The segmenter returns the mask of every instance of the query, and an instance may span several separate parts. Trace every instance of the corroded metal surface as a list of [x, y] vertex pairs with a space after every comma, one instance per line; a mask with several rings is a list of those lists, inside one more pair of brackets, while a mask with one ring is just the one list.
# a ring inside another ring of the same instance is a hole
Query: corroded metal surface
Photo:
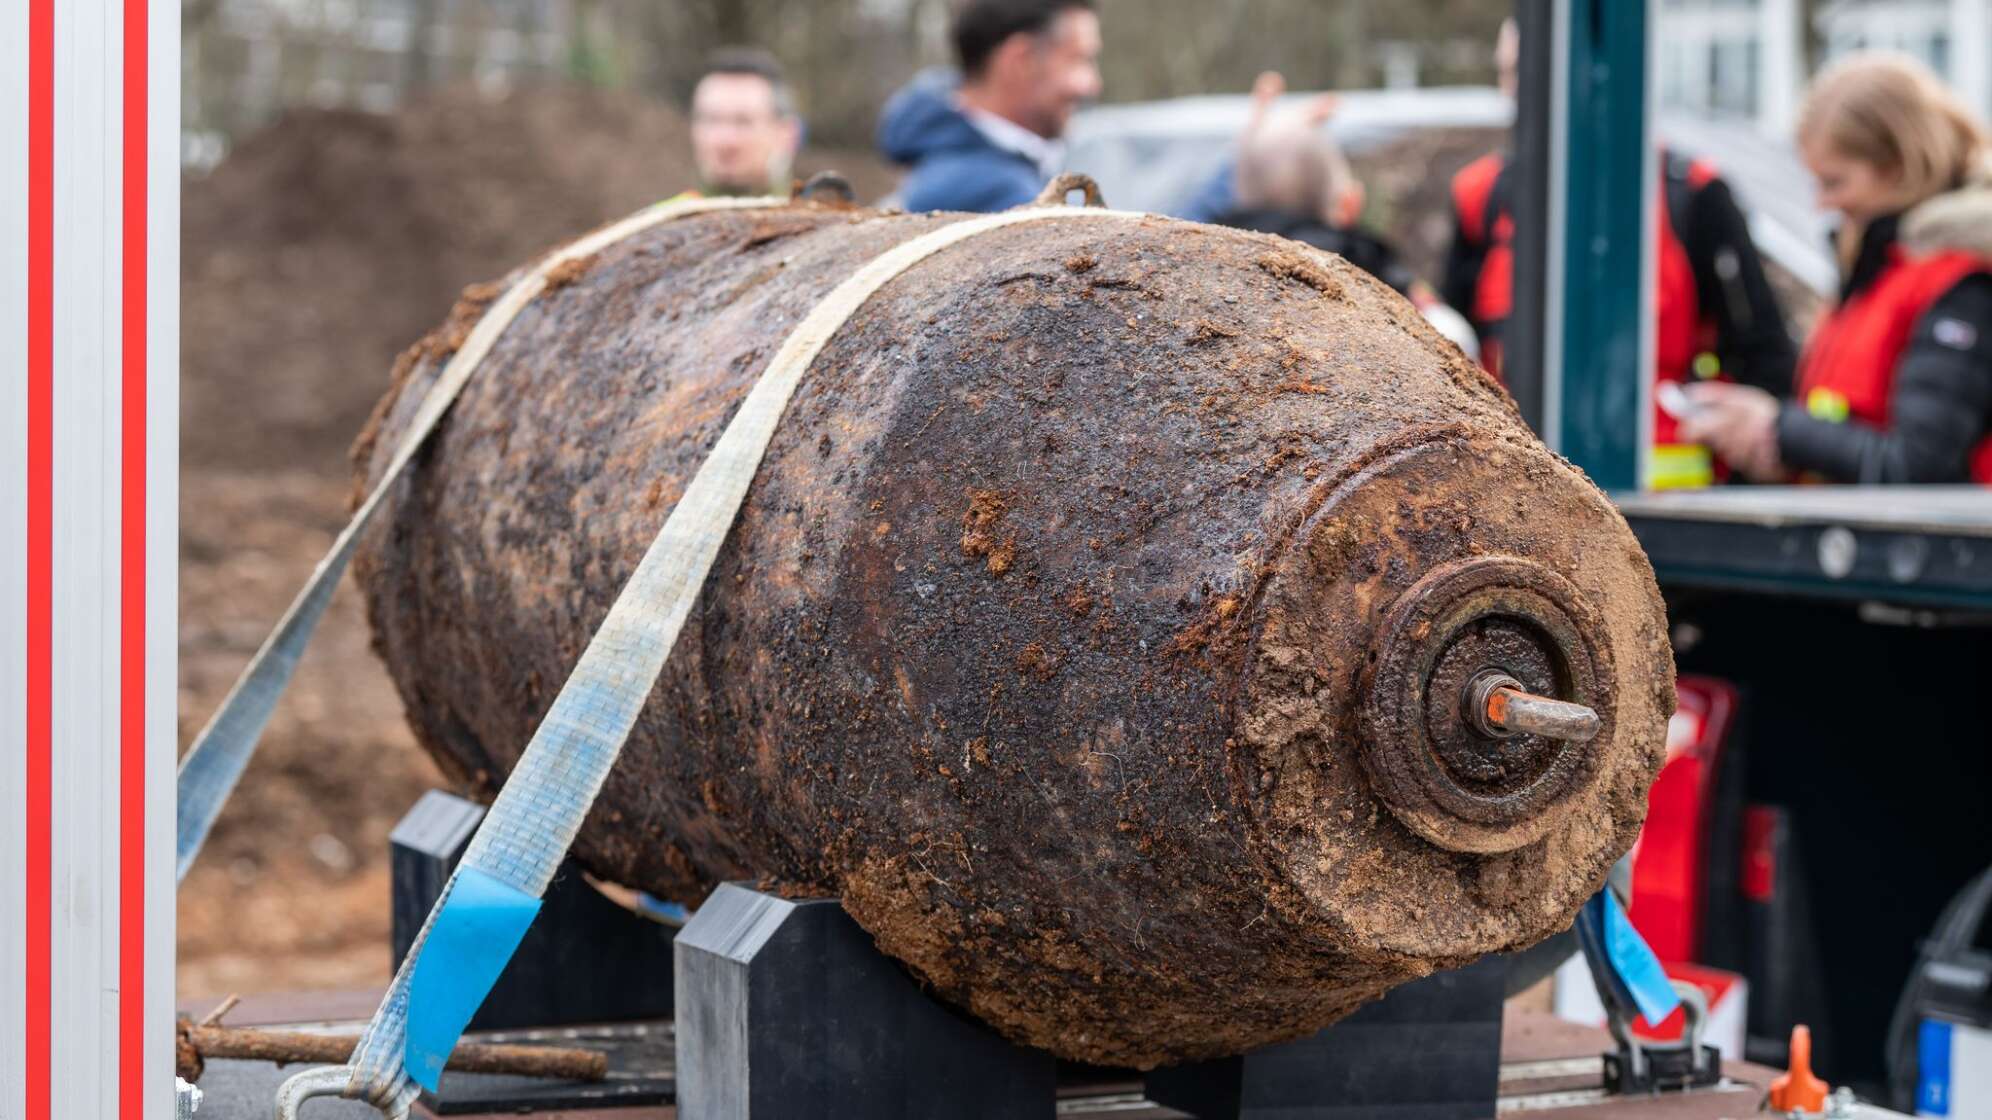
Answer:
[[[1644, 557], [1603, 495], [1526, 433], [1505, 396], [1390, 291], [1334, 258], [1267, 236], [1157, 220], [1010, 227], [943, 252], [887, 285], [830, 342], [800, 387], [674, 655], [575, 850], [599, 874], [690, 902], [725, 878], [756, 877], [838, 895], [879, 943], [935, 989], [1013, 1037], [1077, 1059], [1139, 1066], [1233, 1052], [1314, 1030], [1402, 981], [1560, 930], [1635, 836], [1674, 697], [1660, 602]], [[816, 300], [870, 257], [949, 219], [803, 206], [674, 222], [599, 255], [522, 315], [487, 361], [355, 561], [378, 642], [423, 745], [474, 792], [492, 794], [618, 590], [762, 365]], [[1479, 736], [1458, 717], [1467, 680], [1496, 667], [1541, 694], [1587, 704], [1603, 717], [1590, 742]], [[364, 481], [479, 308], [474, 292], [452, 322], [412, 352], [355, 455]]]

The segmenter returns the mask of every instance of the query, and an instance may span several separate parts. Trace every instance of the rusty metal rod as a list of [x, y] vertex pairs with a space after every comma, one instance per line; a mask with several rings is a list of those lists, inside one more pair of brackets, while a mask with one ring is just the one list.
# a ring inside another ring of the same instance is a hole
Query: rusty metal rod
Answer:
[[[271, 1061], [281, 1065], [292, 1063], [347, 1063], [358, 1040], [357, 1036], [319, 1034], [294, 1031], [224, 1027], [180, 1021], [177, 1073], [190, 1082], [197, 1080], [206, 1060], [221, 1058]], [[445, 1068], [466, 1072], [506, 1074], [564, 1080], [599, 1082], [608, 1076], [608, 1056], [598, 1051], [572, 1048], [504, 1044], [460, 1043], [451, 1055]]]
[[1466, 710], [1475, 729], [1494, 737], [1530, 734], [1579, 743], [1591, 741], [1601, 729], [1601, 720], [1594, 710], [1584, 705], [1542, 696], [1524, 691], [1517, 680], [1505, 674], [1494, 672], [1480, 675], [1468, 684]]

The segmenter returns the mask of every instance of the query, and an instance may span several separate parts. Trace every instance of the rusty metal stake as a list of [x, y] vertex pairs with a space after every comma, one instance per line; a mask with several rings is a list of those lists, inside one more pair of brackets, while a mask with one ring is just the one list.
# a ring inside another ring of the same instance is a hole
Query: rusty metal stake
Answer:
[[[344, 1064], [351, 1058], [358, 1036], [327, 1035], [293, 1031], [225, 1027], [181, 1019], [177, 1031], [176, 1062], [178, 1076], [191, 1082], [198, 1080], [207, 1059], [224, 1058], [271, 1061], [281, 1065], [292, 1063]], [[502, 1044], [460, 1043], [450, 1057], [446, 1069], [467, 1072], [508, 1074], [562, 1080], [600, 1082], [608, 1076], [608, 1056], [598, 1051], [571, 1048]]]
[[1507, 737], [1520, 734], [1532, 734], [1579, 743], [1590, 741], [1600, 731], [1601, 721], [1595, 711], [1587, 706], [1525, 692], [1516, 679], [1498, 671], [1490, 671], [1477, 676], [1467, 685], [1465, 709], [1468, 719], [1476, 730], [1492, 737]]

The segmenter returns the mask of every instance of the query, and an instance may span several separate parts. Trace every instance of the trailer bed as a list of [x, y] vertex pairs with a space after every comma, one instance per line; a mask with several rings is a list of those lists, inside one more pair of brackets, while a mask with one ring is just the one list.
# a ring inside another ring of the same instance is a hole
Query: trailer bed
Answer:
[[1662, 587], [1743, 591], [1957, 610], [1992, 610], [1992, 490], [1979, 486], [1801, 487], [1731, 486], [1704, 490], [1612, 495], [1651, 560]]
[[[1569, 1023], [1544, 1013], [1509, 1008], [1503, 1026], [1499, 1116], [1546, 1120], [1599, 1120], [1625, 1117], [1658, 1120], [1743, 1120], [1757, 1116], [1766, 1089], [1777, 1071], [1745, 1062], [1725, 1062], [1725, 1083], [1711, 1090], [1642, 1098], [1609, 1097], [1600, 1090], [1600, 1054], [1610, 1046], [1603, 1031]], [[379, 1001], [377, 991], [246, 998], [225, 1020], [232, 1026], [275, 1026], [356, 1034]], [[1145, 1101], [1139, 1079], [1110, 1071], [1074, 1071], [1061, 1079], [1056, 1115], [1062, 1120], [1178, 1120], [1186, 1115]], [[207, 1096], [197, 1120], [266, 1120], [277, 1085], [293, 1071], [262, 1063], [219, 1060], [211, 1062], [199, 1085]], [[545, 1120], [671, 1120], [677, 1111], [666, 1104], [628, 1107], [567, 1107], [529, 1113]], [[356, 1101], [316, 1101], [309, 1108], [310, 1120], [365, 1120], [378, 1114]], [[518, 1116], [518, 1112], [449, 1112], [445, 1115], [475, 1117]], [[570, 1035], [566, 1029], [541, 1032], [544, 1041], [558, 1042]], [[668, 1021], [645, 1025], [658, 1038], [668, 1038]], [[182, 1010], [198, 1019], [212, 1005], [195, 1003]], [[499, 1032], [506, 1040], [517, 1040], [534, 1032]], [[437, 1115], [418, 1107], [417, 1116]]]

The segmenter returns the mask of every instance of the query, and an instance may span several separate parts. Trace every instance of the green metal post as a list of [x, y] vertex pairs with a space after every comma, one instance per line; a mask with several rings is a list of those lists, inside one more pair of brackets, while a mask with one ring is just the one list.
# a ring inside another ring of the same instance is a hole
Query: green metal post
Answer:
[[1609, 491], [1640, 486], [1651, 429], [1650, 367], [1652, 290], [1650, 234], [1658, 175], [1647, 144], [1649, 0], [1558, 0], [1556, 87], [1562, 104], [1553, 106], [1551, 197], [1550, 360], [1545, 429], [1555, 447]]

